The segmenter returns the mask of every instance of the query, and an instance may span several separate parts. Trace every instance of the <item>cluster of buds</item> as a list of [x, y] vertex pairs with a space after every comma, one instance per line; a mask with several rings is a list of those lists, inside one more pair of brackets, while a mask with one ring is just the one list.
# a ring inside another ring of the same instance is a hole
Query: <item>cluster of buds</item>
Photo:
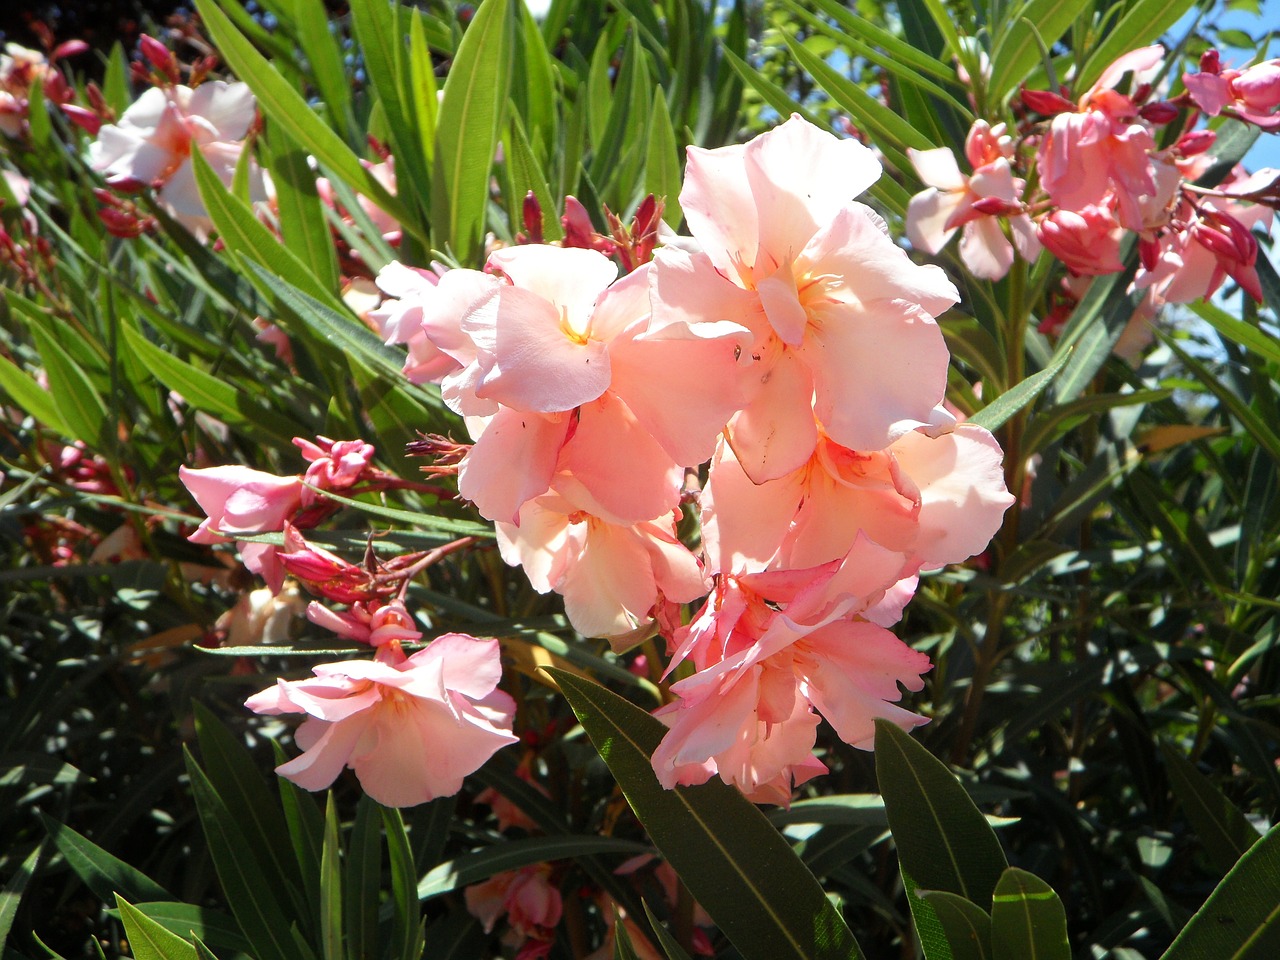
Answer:
[[[1280, 199], [1280, 173], [1265, 170], [1251, 178], [1237, 168], [1225, 182], [1210, 190], [1195, 183], [1211, 167], [1215, 132], [1194, 127], [1199, 114], [1224, 115], [1268, 129], [1280, 128], [1280, 61], [1269, 61], [1241, 71], [1224, 69], [1215, 50], [1203, 57], [1200, 72], [1183, 76], [1187, 92], [1173, 99], [1160, 99], [1152, 82], [1164, 63], [1164, 49], [1157, 45], [1129, 52], [1110, 65], [1088, 90], [1074, 100], [1069, 90], [1022, 90], [1016, 107], [1021, 117], [1016, 139], [1000, 126], [977, 120], [967, 139], [965, 153], [973, 173], [962, 174], [950, 150], [909, 151], [926, 190], [913, 198], [908, 208], [908, 233], [915, 247], [934, 254], [963, 226], [960, 255], [967, 268], [978, 277], [998, 280], [1012, 267], [1014, 251], [1031, 262], [1043, 248], [1063, 263], [1074, 279], [1122, 272], [1121, 248], [1126, 234], [1136, 235], [1140, 261], [1133, 288], [1147, 291], [1146, 314], [1167, 303], [1184, 303], [1211, 296], [1229, 276], [1256, 300], [1262, 297], [1256, 271], [1257, 244], [1252, 227], [1268, 228]], [[1081, 283], [1067, 282], [1054, 316], [1062, 316], [1081, 291]], [[1157, 148], [1155, 129], [1180, 123], [1172, 146]], [[1029, 182], [1039, 182], [1035, 196], [1023, 196]]]
[[[140, 58], [130, 63], [130, 75], [134, 82], [141, 86], [167, 87], [182, 84], [184, 67], [173, 52], [162, 42], [146, 34], [141, 34], [138, 44]], [[186, 85], [193, 88], [204, 82], [220, 60], [215, 54], [208, 54], [200, 57], [186, 67]]]
[[93, 192], [95, 197], [101, 205], [96, 213], [110, 235], [129, 240], [158, 230], [157, 219], [143, 209], [134, 201], [121, 196], [110, 190], [96, 187]]
[[[565, 196], [565, 211], [560, 220], [564, 235], [559, 245], [563, 247], [593, 250], [609, 257], [617, 257], [625, 274], [652, 260], [654, 249], [659, 242], [659, 229], [662, 222], [663, 202], [650, 193], [642, 201], [629, 225], [606, 207], [605, 214], [609, 229], [609, 235], [597, 232], [585, 207], [573, 196]], [[522, 222], [525, 229], [516, 235], [517, 244], [544, 244], [544, 212], [535, 194], [531, 190], [524, 199], [522, 206]]]

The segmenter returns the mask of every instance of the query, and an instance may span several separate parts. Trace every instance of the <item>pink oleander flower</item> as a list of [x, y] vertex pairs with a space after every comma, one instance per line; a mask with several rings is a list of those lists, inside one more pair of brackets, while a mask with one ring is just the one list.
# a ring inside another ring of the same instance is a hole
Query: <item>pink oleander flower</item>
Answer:
[[851, 200], [878, 179], [882, 169], [869, 150], [853, 140], [840, 140], [796, 117], [745, 145], [708, 150], [690, 148], [681, 205], [702, 254], [663, 247], [653, 262], [654, 315], [685, 322], [733, 319], [750, 328], [754, 342], [740, 354], [749, 401], [730, 421], [726, 434], [747, 474], [758, 483], [787, 474], [807, 461], [817, 440], [815, 418], [836, 441], [858, 449], [880, 449], [905, 432], [927, 422], [945, 387], [948, 352], [934, 318], [958, 301], [958, 292], [937, 266], [918, 266], [888, 237], [884, 223], [870, 209]]
[[1001, 449], [988, 431], [970, 424], [951, 424], [908, 432], [882, 451], [860, 452], [841, 447], [822, 434], [808, 463], [787, 476], [758, 485], [751, 483], [727, 445], [718, 449], [702, 499], [702, 527], [709, 572], [779, 570], [813, 567], [847, 556], [860, 535], [902, 557], [902, 566], [892, 581], [916, 575], [919, 571], [963, 561], [985, 549], [1013, 499], [1005, 487]]
[[[1020, 199], [1025, 183], [1013, 177], [1009, 159], [1013, 152], [1012, 140], [1004, 133], [1004, 123], [992, 128], [983, 119], [974, 123], [966, 141], [966, 156], [974, 171], [971, 177], [962, 174], [949, 147], [923, 151], [907, 148], [910, 159], [928, 189], [910, 199], [905, 228], [914, 247], [936, 255], [957, 231], [963, 227], [960, 252], [964, 264], [979, 278], [1000, 280], [1012, 265], [1015, 246], [1024, 260], [1031, 261], [1038, 256], [1040, 247]], [[1007, 218], [1014, 243], [1006, 237], [999, 220]]]
[[[188, 539], [195, 543], [213, 544], [226, 542], [237, 534], [250, 534], [281, 531], [302, 506], [305, 489], [299, 477], [281, 477], [237, 465], [228, 465], [199, 469], [179, 468], [179, 477], [206, 514], [206, 518]], [[240, 543], [238, 548], [242, 561], [249, 570], [264, 577], [275, 593], [283, 583], [284, 571], [276, 555], [279, 548], [265, 543]]]
[[502, 672], [498, 641], [448, 633], [407, 658], [396, 643], [381, 647], [375, 660], [331, 663], [314, 666], [314, 679], [283, 681], [247, 699], [247, 708], [265, 714], [302, 713], [308, 717], [294, 734], [303, 754], [277, 767], [276, 772], [302, 787], [313, 791], [328, 788], [346, 766], [353, 769], [367, 795], [386, 806], [407, 807], [459, 792], [465, 777], [480, 767], [498, 749], [518, 740], [510, 731], [516, 703], [497, 687]]
[[[104, 125], [89, 150], [92, 169], [104, 174], [110, 186], [129, 191], [155, 186], [160, 203], [190, 229], [201, 233], [210, 226], [196, 183], [190, 159], [192, 149], [198, 150], [226, 185], [230, 186], [248, 133], [256, 115], [256, 102], [247, 84], [210, 81], [195, 89], [184, 86], [148, 89], [125, 112], [115, 124]], [[250, 199], [256, 203], [268, 199], [261, 171], [254, 163], [250, 169]]]
[[1272, 59], [1241, 70], [1222, 68], [1217, 51], [1212, 49], [1202, 57], [1200, 73], [1184, 73], [1183, 81], [1191, 98], [1208, 116], [1216, 116], [1224, 112], [1240, 120], [1267, 130], [1280, 130], [1280, 59]]
[[1073, 274], [1079, 276], [1093, 276], [1119, 272], [1125, 268], [1120, 258], [1120, 247], [1123, 236], [1123, 230], [1106, 202], [1102, 205], [1085, 205], [1078, 211], [1059, 208], [1037, 222], [1037, 231], [1040, 242], [1049, 253], [1064, 263]]
[[[879, 625], [858, 618], [849, 600], [825, 600], [824, 579], [866, 578], [860, 562], [886, 552], [866, 543], [835, 569], [747, 575], [717, 591], [683, 638], [683, 645], [700, 664], [698, 672], [672, 686], [679, 699], [656, 713], [671, 728], [651, 758], [659, 781], [665, 786], [702, 783], [716, 774], [757, 802], [788, 803], [793, 787], [826, 770], [811, 754], [820, 712], [846, 743], [869, 750], [874, 734], [873, 720], [881, 716], [907, 728], [926, 721], [893, 702], [901, 698], [900, 684], [910, 690], [923, 689], [921, 674], [930, 668], [929, 660]], [[716, 661], [714, 647], [718, 645], [725, 655]]]
[[[650, 317], [648, 264], [617, 280], [617, 267], [596, 251], [531, 244], [494, 252], [488, 266], [507, 282], [473, 271], [449, 271], [439, 284], [430, 327], [425, 310], [420, 324], [428, 339], [464, 366], [441, 381], [442, 396], [451, 408], [464, 415], [475, 443], [458, 467], [459, 491], [488, 519], [506, 522], [516, 519], [523, 504], [557, 484], [556, 477], [572, 477], [587, 511], [623, 524], [647, 520], [677, 506], [684, 468], [707, 459], [720, 429], [742, 402], [736, 359], [751, 340], [745, 328], [731, 322], [657, 322]], [[444, 298], [447, 284], [459, 294]]]
[[627, 525], [614, 524], [590, 513], [567, 495], [552, 493], [531, 499], [520, 508], [519, 523], [496, 523], [498, 547], [506, 563], [523, 567], [533, 588], [542, 594], [553, 590], [564, 597], [566, 614], [576, 630], [587, 636], [621, 638], [652, 620], [654, 610], [667, 603], [685, 603], [705, 594], [704, 578], [696, 558], [675, 537], [676, 511], [654, 519]]
[[1140, 77], [1158, 68], [1165, 52], [1156, 44], [1125, 54], [1109, 66], [1095, 84], [1080, 99], [1074, 112], [1064, 111], [1054, 116], [1040, 146], [1037, 159], [1042, 186], [1059, 209], [1079, 213], [1089, 206], [1102, 207], [1108, 194], [1114, 195], [1117, 221], [1128, 230], [1142, 230], [1141, 198], [1156, 193], [1149, 156], [1156, 144], [1133, 99], [1114, 90], [1127, 72]]
[[[459, 280], [469, 281], [467, 296], [479, 297], [497, 281], [475, 271], [450, 271], [444, 274], [412, 267], [393, 261], [378, 272], [377, 285], [388, 297], [375, 309], [369, 310], [367, 316], [388, 344], [405, 344], [409, 352], [402, 372], [412, 383], [439, 382], [463, 366], [455, 356], [460, 350], [468, 357], [474, 352], [469, 339], [458, 328], [456, 315], [466, 304], [455, 305], [454, 289]], [[443, 276], [450, 278], [440, 286]]]
[[554, 941], [554, 929], [560, 922], [563, 906], [560, 891], [550, 880], [551, 868], [548, 864], [538, 864], [496, 874], [487, 881], [467, 887], [464, 893], [467, 910], [480, 921], [486, 933], [491, 933], [499, 918], [506, 916], [510, 931], [504, 939], [512, 946], [520, 946], [517, 960], [534, 960], [545, 955]]

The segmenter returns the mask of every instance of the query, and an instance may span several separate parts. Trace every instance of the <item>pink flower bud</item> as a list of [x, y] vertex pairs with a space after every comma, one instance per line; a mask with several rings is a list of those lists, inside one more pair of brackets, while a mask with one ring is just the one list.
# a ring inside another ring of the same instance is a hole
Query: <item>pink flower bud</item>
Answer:
[[1139, 112], [1140, 116], [1147, 121], [1156, 125], [1164, 125], [1176, 120], [1180, 112], [1176, 106], [1168, 101], [1157, 101], [1143, 106]]
[[1200, 61], [1200, 72], [1216, 75], [1221, 73], [1221, 64], [1219, 51], [1215, 48], [1211, 48], [1202, 54]]
[[536, 243], [543, 243], [543, 213], [540, 203], [532, 190], [527, 193], [522, 205], [522, 218], [527, 242]]
[[177, 63], [171, 51], [162, 43], [146, 34], [142, 34], [139, 39], [139, 49], [142, 54], [151, 65], [168, 78], [177, 83], [179, 76]]
[[91, 135], [96, 136], [102, 125], [101, 117], [87, 109], [70, 104], [62, 104], [60, 108], [71, 121]]
[[51, 59], [55, 60], [68, 57], [80, 55], [91, 50], [89, 44], [82, 40], [76, 40], [66, 41], [58, 45], [52, 52]]
[[1065, 112], [1075, 112], [1076, 105], [1061, 95], [1047, 91], [1037, 91], [1024, 88], [1020, 93], [1022, 101], [1029, 109], [1044, 116], [1050, 117]]
[[1200, 154], [1211, 148], [1216, 141], [1216, 133], [1211, 130], [1199, 130], [1186, 133], [1178, 140], [1174, 147], [1174, 152], [1183, 157], [1188, 157]]
[[136, 238], [144, 232], [143, 222], [135, 215], [116, 208], [106, 207], [98, 209], [98, 215], [104, 226], [111, 235], [126, 239]]

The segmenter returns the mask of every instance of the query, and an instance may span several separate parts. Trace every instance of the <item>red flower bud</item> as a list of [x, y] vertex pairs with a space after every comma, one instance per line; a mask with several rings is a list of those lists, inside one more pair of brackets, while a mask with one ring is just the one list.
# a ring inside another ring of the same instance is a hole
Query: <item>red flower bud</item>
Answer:
[[522, 208], [522, 217], [527, 242], [534, 243], [542, 243], [544, 238], [543, 229], [543, 211], [537, 198], [533, 191], [529, 191], [523, 201]]
[[62, 104], [60, 108], [69, 119], [92, 136], [96, 136], [102, 124], [102, 120], [96, 113], [71, 104]]
[[55, 60], [62, 58], [79, 55], [89, 51], [91, 49], [88, 43], [79, 39], [66, 41], [58, 45], [53, 51], [50, 59]]
[[1221, 74], [1221, 67], [1220, 54], [1216, 48], [1211, 48], [1202, 55], [1200, 61], [1200, 72], [1216, 75]]

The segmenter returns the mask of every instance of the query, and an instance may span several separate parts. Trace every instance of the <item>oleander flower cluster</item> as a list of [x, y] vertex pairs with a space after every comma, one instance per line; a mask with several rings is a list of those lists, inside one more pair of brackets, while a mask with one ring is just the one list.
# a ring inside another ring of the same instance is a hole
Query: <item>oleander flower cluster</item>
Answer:
[[[936, 320], [960, 298], [940, 268], [914, 263], [872, 209], [856, 200], [882, 173], [871, 150], [794, 118], [747, 144], [711, 150], [691, 148], [681, 202], [693, 237], [658, 247], [651, 260], [625, 273], [598, 249], [530, 243], [494, 251], [482, 270], [423, 271], [392, 263], [377, 278], [388, 299], [368, 315], [389, 343], [405, 344], [407, 377], [439, 383], [444, 402], [463, 419], [471, 443], [433, 444], [447, 450], [460, 495], [494, 524], [502, 557], [523, 570], [536, 590], [561, 594], [572, 626], [624, 650], [656, 632], [666, 639], [676, 699], [658, 714], [671, 729], [653, 760], [659, 778], [667, 787], [720, 777], [756, 799], [786, 804], [794, 786], [826, 769], [812, 754], [821, 717], [848, 743], [869, 748], [875, 717], [910, 726], [924, 720], [898, 704], [904, 688], [919, 691], [930, 662], [890, 633], [922, 572], [983, 551], [1009, 505], [998, 444], [985, 429], [958, 421], [942, 406], [949, 356]], [[696, 553], [679, 534], [683, 506], [698, 515], [702, 540]], [[684, 605], [701, 601], [688, 623]]]
[[1071, 307], [1092, 278], [1125, 270], [1121, 249], [1127, 237], [1136, 239], [1138, 263], [1131, 289], [1145, 292], [1140, 314], [1150, 316], [1164, 304], [1180, 304], [1210, 298], [1230, 278], [1256, 301], [1263, 299], [1256, 268], [1258, 244], [1252, 228], [1269, 230], [1280, 195], [1280, 171], [1268, 168], [1250, 176], [1239, 166], [1218, 182], [1198, 183], [1213, 165], [1216, 132], [1196, 125], [1201, 116], [1223, 116], [1270, 131], [1280, 128], [1280, 61], [1270, 60], [1241, 70], [1224, 68], [1215, 49], [1203, 55], [1199, 71], [1183, 74], [1184, 92], [1164, 99], [1155, 83], [1166, 67], [1164, 48], [1156, 44], [1126, 53], [1109, 66], [1089, 88], [1074, 98], [1069, 90], [1021, 90], [1018, 129], [978, 119], [966, 138], [964, 157], [971, 172], [963, 172], [950, 148], [907, 151], [926, 189], [910, 200], [906, 232], [916, 248], [935, 255], [960, 231], [960, 259], [975, 276], [993, 280], [1006, 276], [1017, 255], [1030, 263], [1044, 250], [1064, 264], [1072, 277], [1063, 287], [1064, 306]]

